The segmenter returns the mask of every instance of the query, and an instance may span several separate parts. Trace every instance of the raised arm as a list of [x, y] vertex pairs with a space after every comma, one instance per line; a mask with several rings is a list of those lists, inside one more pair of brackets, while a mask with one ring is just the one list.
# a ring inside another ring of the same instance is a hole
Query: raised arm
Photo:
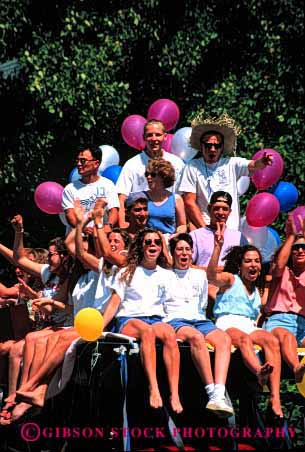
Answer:
[[[275, 277], [279, 277], [282, 275], [287, 264], [291, 253], [293, 243], [294, 243], [297, 233], [292, 214], [289, 213], [286, 228], [286, 238], [280, 249], [280, 250], [274, 263], [272, 274]], [[305, 220], [303, 221], [300, 217], [300, 221], [302, 225], [303, 233], [305, 228]]]
[[76, 256], [82, 263], [86, 265], [93, 270], [97, 272], [99, 271], [99, 259], [95, 256], [87, 251], [84, 247], [82, 232], [83, 234], [83, 228], [86, 223], [87, 219], [85, 218], [84, 209], [80, 204], [80, 200], [76, 199], [74, 202], [74, 210], [76, 217], [76, 225], [75, 244], [75, 248]]
[[23, 225], [23, 220], [21, 215], [17, 215], [12, 219], [11, 223], [15, 231], [14, 248], [13, 253], [13, 257], [16, 265], [32, 275], [41, 278], [41, 271], [44, 265], [32, 261], [26, 257], [26, 254], [23, 243], [23, 234], [24, 230]]
[[234, 277], [231, 273], [227, 272], [219, 272], [218, 267], [218, 263], [220, 254], [224, 241], [224, 236], [225, 224], [220, 224], [222, 223], [217, 222], [217, 228], [214, 234], [214, 249], [210, 260], [207, 269], [207, 277], [209, 282], [221, 288], [226, 289], [232, 286], [234, 282]]
[[95, 229], [97, 235], [99, 248], [100, 248], [101, 254], [104, 258], [112, 264], [119, 266], [124, 266], [126, 263], [126, 256], [112, 251], [108, 238], [103, 226], [104, 207], [106, 206], [106, 202], [103, 198], [99, 198], [96, 203], [92, 212], [92, 218], [94, 219]]
[[259, 159], [255, 160], [250, 160], [248, 167], [250, 175], [252, 175], [255, 171], [263, 169], [267, 166], [271, 166], [273, 162], [273, 158], [272, 154], [268, 154], [265, 152], [263, 156]]

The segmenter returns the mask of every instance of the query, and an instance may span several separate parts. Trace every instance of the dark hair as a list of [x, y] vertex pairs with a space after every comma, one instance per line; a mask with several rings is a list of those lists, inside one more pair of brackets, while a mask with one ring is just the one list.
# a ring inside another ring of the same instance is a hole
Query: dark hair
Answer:
[[213, 136], [213, 135], [217, 136], [218, 135], [221, 139], [221, 144], [225, 143], [224, 142], [224, 136], [221, 132], [212, 130], [210, 130], [203, 133], [200, 138], [200, 143], [203, 143], [203, 138], [209, 136]]
[[[234, 274], [239, 274], [241, 265], [245, 254], [250, 251], [254, 251], [258, 253], [260, 260], [262, 266], [262, 257], [261, 253], [258, 248], [252, 245], [246, 245], [244, 246], [236, 246], [232, 247], [223, 259], [225, 260], [224, 272], [228, 272]], [[263, 269], [263, 265], [262, 269], [258, 278], [256, 279], [255, 284], [261, 292], [264, 288], [265, 284], [265, 275]]]
[[165, 188], [171, 187], [174, 184], [175, 180], [175, 170], [172, 164], [164, 159], [160, 158], [155, 158], [157, 159], [152, 159], [148, 161], [146, 168], [149, 171], [153, 171], [157, 173], [161, 178], [163, 182]]
[[97, 160], [101, 162], [102, 158], [102, 151], [100, 147], [92, 143], [84, 143], [86, 144], [82, 144], [78, 149], [78, 151], [77, 155], [82, 152], [89, 150], [95, 160]]
[[[230, 193], [220, 190], [218, 190], [212, 194], [210, 198], [208, 207], [209, 207], [213, 204], [219, 201], [224, 202], [226, 202], [229, 206], [230, 208], [232, 205], [232, 197], [230, 194]], [[221, 198], [223, 199], [218, 199]]]
[[[137, 232], [131, 244], [129, 249], [129, 253], [127, 259], [127, 263], [125, 271], [121, 274], [121, 282], [126, 281], [129, 286], [134, 275], [136, 269], [140, 264], [144, 256], [143, 245], [144, 239], [147, 234], [152, 233], [157, 234], [162, 241], [162, 235], [159, 231], [149, 228], [145, 228]], [[166, 259], [163, 253], [163, 251], [161, 248], [161, 252], [157, 260], [157, 264], [165, 268], [166, 268]]]
[[191, 236], [187, 233], [181, 233], [171, 238], [169, 241], [170, 252], [173, 257], [174, 252], [178, 242], [182, 240], [188, 243], [191, 248], [193, 249], [193, 240]]

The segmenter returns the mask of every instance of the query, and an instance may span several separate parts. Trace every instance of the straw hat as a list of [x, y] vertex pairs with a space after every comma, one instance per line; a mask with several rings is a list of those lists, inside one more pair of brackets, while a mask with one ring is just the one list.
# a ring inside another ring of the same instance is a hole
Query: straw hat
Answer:
[[208, 132], [217, 132], [223, 135], [224, 139], [224, 152], [229, 153], [235, 154], [236, 146], [236, 142], [237, 136], [241, 133], [241, 129], [236, 125], [234, 120], [226, 113], [223, 114], [218, 118], [209, 117], [204, 119], [203, 116], [203, 112], [201, 112], [192, 120], [191, 124], [192, 128], [192, 132], [190, 138], [190, 146], [196, 149], [201, 150], [201, 143], [200, 143], [202, 135]]

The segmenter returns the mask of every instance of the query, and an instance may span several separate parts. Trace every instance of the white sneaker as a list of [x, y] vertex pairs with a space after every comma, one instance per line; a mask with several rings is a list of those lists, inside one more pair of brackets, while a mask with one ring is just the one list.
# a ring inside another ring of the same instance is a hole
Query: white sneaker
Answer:
[[229, 417], [234, 414], [234, 411], [232, 406], [228, 402], [225, 397], [219, 397], [221, 398], [214, 397], [212, 396], [206, 406], [206, 409], [212, 411], [217, 415], [222, 418]]

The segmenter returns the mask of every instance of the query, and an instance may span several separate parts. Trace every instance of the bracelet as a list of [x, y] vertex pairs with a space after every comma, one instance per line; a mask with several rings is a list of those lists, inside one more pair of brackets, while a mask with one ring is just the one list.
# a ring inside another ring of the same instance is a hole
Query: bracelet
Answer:
[[20, 233], [24, 233], [24, 229], [22, 228], [21, 230], [17, 231], [16, 230], [16, 234]]
[[96, 228], [98, 229], [102, 229], [103, 227], [103, 223], [97, 223], [99, 224], [95, 224]]

